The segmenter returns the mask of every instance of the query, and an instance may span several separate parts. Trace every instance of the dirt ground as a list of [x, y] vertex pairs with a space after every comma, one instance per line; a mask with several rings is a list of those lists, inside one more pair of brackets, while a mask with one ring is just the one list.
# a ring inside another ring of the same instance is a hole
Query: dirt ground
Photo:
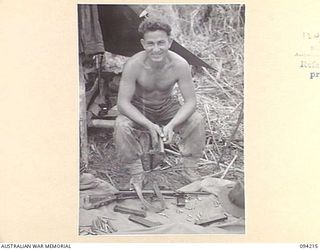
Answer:
[[[113, 139], [113, 129], [105, 129], [91, 128], [88, 132], [88, 142], [89, 158], [88, 171], [94, 174], [95, 176], [107, 181], [118, 189], [128, 189], [130, 177], [128, 170], [125, 166], [120, 165], [117, 159], [115, 147]], [[161, 189], [166, 189], [175, 190], [190, 183], [180, 174], [181, 170], [181, 165], [179, 165], [179, 157], [168, 153], [166, 155], [168, 162], [172, 163], [171, 166], [165, 163], [158, 170], [154, 170], [146, 174], [146, 178], [147, 182], [145, 188], [149, 189], [154, 181], [156, 181]], [[239, 151], [241, 147], [237, 145], [241, 142], [234, 142], [225, 152], [222, 162], [222, 164], [228, 164], [236, 153], [241, 156], [233, 162], [233, 167], [227, 173], [224, 178], [230, 180], [243, 180], [244, 176], [243, 169], [243, 153], [235, 152], [233, 151]], [[205, 176], [214, 174], [219, 178], [223, 174], [216, 164], [199, 164], [198, 171], [201, 176]], [[236, 169], [234, 166], [241, 166]]]

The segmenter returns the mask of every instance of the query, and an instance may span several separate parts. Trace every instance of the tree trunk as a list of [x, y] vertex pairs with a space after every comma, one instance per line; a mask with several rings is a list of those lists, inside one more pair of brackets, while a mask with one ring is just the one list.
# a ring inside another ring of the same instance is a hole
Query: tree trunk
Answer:
[[87, 169], [88, 163], [88, 148], [87, 129], [87, 122], [86, 109], [87, 111], [86, 104], [85, 85], [85, 81], [83, 72], [82, 61], [80, 57], [79, 62], [79, 96], [80, 100], [79, 111], [79, 122], [80, 144], [80, 172]]

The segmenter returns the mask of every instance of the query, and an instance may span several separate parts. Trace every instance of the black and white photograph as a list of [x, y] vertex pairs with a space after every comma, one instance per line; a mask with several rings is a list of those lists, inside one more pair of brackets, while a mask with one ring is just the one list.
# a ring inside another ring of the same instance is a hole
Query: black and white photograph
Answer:
[[156, 4], [143, 5], [77, 4], [79, 80], [79, 212], [78, 235], [83, 236], [102, 235], [205, 234], [245, 234], [246, 230], [244, 142], [244, 68], [245, 4]]

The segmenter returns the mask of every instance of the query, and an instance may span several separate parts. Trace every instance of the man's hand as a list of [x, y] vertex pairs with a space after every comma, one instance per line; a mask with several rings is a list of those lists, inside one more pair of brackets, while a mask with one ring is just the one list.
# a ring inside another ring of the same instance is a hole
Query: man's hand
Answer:
[[152, 124], [148, 126], [148, 130], [149, 129], [152, 141], [152, 146], [155, 148], [158, 144], [159, 143], [158, 139], [158, 135], [160, 135], [163, 139], [164, 135], [160, 127], [156, 124], [152, 123]]
[[174, 127], [169, 124], [167, 124], [163, 129], [163, 134], [162, 139], [163, 137], [163, 142], [166, 144], [170, 144], [172, 141], [174, 133], [173, 128]]

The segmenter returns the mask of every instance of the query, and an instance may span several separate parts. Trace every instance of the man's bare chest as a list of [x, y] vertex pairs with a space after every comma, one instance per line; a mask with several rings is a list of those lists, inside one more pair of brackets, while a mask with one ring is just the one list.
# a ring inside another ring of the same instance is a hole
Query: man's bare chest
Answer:
[[137, 82], [138, 86], [146, 91], [166, 91], [171, 89], [177, 81], [178, 80], [176, 74], [174, 74], [173, 70], [169, 70], [156, 72], [152, 72], [147, 70], [142, 70], [144, 71], [141, 71], [137, 79]]

